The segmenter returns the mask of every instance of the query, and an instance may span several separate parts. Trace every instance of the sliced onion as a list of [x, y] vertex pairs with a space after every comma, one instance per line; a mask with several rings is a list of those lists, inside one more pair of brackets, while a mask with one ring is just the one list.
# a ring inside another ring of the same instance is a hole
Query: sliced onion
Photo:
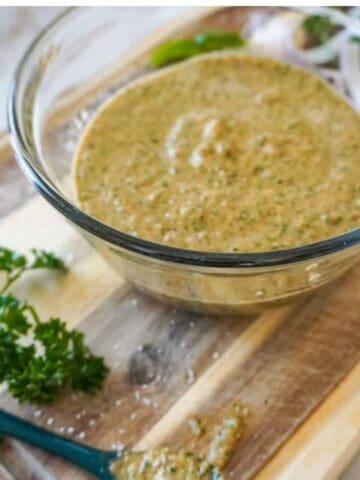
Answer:
[[319, 65], [331, 62], [338, 56], [340, 46], [347, 35], [345, 29], [336, 34], [323, 44], [317, 47], [309, 49], [302, 49], [297, 47], [294, 42], [293, 35], [289, 37], [289, 44], [287, 45], [285, 50], [286, 54], [294, 58], [298, 63]]
[[348, 14], [350, 17], [360, 19], [360, 7], [353, 7], [349, 9]]
[[324, 64], [333, 60], [337, 57], [342, 40], [345, 34], [344, 30], [335, 35], [324, 44], [315, 48], [305, 50], [296, 46], [294, 38], [296, 30], [299, 28], [305, 16], [302, 12], [285, 12], [273, 16], [263, 25], [254, 31], [249, 40], [249, 47], [257, 51], [261, 51], [269, 55], [280, 58], [284, 56], [303, 66], [310, 65]]
[[315, 73], [316, 73], [329, 83], [346, 99], [347, 90], [342, 73], [339, 70], [331, 68], [316, 68]]
[[[335, 8], [319, 7], [297, 7], [302, 11], [312, 15], [321, 15], [329, 17], [334, 25], [340, 25], [346, 28], [351, 34], [360, 35], [360, 20], [354, 15], [350, 15], [341, 11], [341, 10]], [[359, 7], [354, 7], [356, 12]]]
[[285, 12], [271, 16], [267, 21], [253, 32], [248, 42], [249, 47], [254, 50], [255, 53], [259, 51], [271, 56], [280, 58], [284, 56], [285, 45], [298, 27], [303, 19], [303, 14], [296, 12]]
[[[286, 57], [303, 66], [320, 65], [328, 63], [332, 61], [339, 55], [339, 51], [345, 40], [349, 35], [360, 34], [360, 21], [358, 18], [360, 7], [355, 7], [350, 10], [350, 16], [336, 9], [331, 9], [324, 7], [299, 7], [302, 12], [287, 12], [278, 14], [273, 16], [263, 25], [251, 35], [249, 43], [250, 47], [264, 52], [272, 56], [279, 57]], [[331, 18], [333, 24], [345, 27], [322, 45], [309, 49], [303, 49], [298, 47], [295, 43], [295, 34], [306, 14], [312, 14], [325, 15]]]
[[341, 45], [339, 54], [340, 67], [346, 86], [353, 101], [356, 107], [360, 110], [360, 43], [354, 42], [347, 38]]
[[[360, 110], [360, 43], [351, 41], [351, 36], [356, 35], [360, 36], [360, 7], [353, 7], [346, 14], [336, 9], [329, 9], [325, 7], [301, 7], [301, 12], [285, 12], [273, 16], [250, 35], [249, 46], [255, 53], [262, 52], [268, 55], [288, 59], [309, 69], [315, 71], [330, 82], [343, 95], [349, 92], [356, 107]], [[301, 49], [295, 43], [295, 33], [306, 14], [328, 15], [334, 24], [345, 27], [321, 46], [310, 49]], [[326, 68], [319, 68], [315, 70], [315, 66], [321, 66], [334, 60], [339, 55], [340, 71]]]

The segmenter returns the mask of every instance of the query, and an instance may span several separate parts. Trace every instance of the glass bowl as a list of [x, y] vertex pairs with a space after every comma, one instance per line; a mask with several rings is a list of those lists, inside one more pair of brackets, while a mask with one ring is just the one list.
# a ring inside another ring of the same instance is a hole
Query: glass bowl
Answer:
[[147, 59], [149, 51], [160, 41], [185, 31], [189, 33], [211, 27], [228, 27], [238, 30], [277, 12], [277, 8], [257, 8], [233, 7], [187, 11], [185, 16], [167, 22], [165, 28], [157, 28], [169, 16], [178, 12], [168, 8], [82, 8], [68, 10], [45, 29], [29, 48], [19, 65], [12, 84], [8, 108], [8, 120], [13, 146], [20, 165], [40, 193], [126, 278], [138, 288], [162, 300], [191, 310], [222, 314], [238, 312], [257, 312], [274, 305], [292, 301], [317, 289], [339, 276], [352, 266], [359, 257], [360, 227], [327, 240], [291, 249], [248, 254], [234, 253], [208, 253], [174, 248], [150, 242], [116, 230], [85, 214], [75, 204], [70, 171], [75, 147], [84, 128], [102, 102], [130, 80], [148, 73]]

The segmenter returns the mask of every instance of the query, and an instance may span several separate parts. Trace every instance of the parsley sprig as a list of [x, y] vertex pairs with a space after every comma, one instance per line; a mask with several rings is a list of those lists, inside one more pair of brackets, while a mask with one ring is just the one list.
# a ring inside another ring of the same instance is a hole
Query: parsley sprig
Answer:
[[28, 257], [8, 249], [0, 247], [0, 269], [5, 275], [5, 281], [0, 291], [0, 383], [6, 383], [8, 390], [20, 403], [25, 402], [36, 404], [50, 403], [66, 387], [89, 393], [93, 392], [100, 387], [104, 380], [108, 370], [102, 358], [93, 355], [85, 343], [83, 334], [76, 330], [68, 330], [65, 323], [60, 318], [51, 318], [45, 322], [41, 321], [35, 308], [30, 304], [19, 300], [8, 291], [10, 287], [25, 271], [40, 269], [67, 271], [63, 261], [50, 252], [33, 249]]
[[6, 278], [5, 282], [0, 291], [0, 295], [7, 291], [14, 282], [25, 272], [31, 270], [40, 269], [57, 270], [65, 272], [66, 268], [64, 262], [52, 253], [36, 249], [32, 249], [30, 258], [4, 247], [0, 247], [0, 271], [5, 272]]
[[302, 26], [308, 37], [310, 41], [316, 44], [323, 44], [327, 42], [330, 38], [333, 32], [334, 26], [329, 16], [319, 15], [311, 15], [306, 17], [303, 21]]

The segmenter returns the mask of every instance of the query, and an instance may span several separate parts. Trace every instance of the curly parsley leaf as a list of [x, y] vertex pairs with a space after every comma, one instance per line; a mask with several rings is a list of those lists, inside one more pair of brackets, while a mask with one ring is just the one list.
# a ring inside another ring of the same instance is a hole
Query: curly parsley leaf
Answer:
[[34, 257], [29, 266], [30, 269], [42, 269], [57, 270], [65, 272], [67, 270], [65, 265], [63, 261], [52, 253], [43, 250], [33, 249], [31, 251]]
[[68, 330], [64, 321], [56, 318], [52, 318], [45, 322], [41, 322], [33, 314], [33, 308], [27, 304], [23, 304], [10, 297], [0, 296], [0, 304], [5, 304], [0, 310], [0, 355], [2, 359], [0, 367], [0, 382], [6, 382], [9, 391], [20, 403], [25, 402], [39, 404], [51, 402], [65, 388], [91, 393], [98, 389], [102, 384], [109, 371], [102, 358], [94, 356], [86, 344], [83, 334], [75, 330]]
[[0, 292], [0, 383], [6, 384], [9, 392], [21, 403], [42, 404], [52, 402], [63, 389], [70, 388], [76, 391], [91, 393], [101, 386], [108, 372], [103, 359], [94, 355], [86, 344], [84, 336], [81, 332], [68, 329], [63, 321], [57, 318], [52, 318], [42, 323], [35, 308], [28, 303], [22, 302], [8, 292], [10, 285], [26, 271], [43, 268], [53, 270], [65, 271], [66, 267], [62, 261], [52, 253], [34, 249], [29, 258], [5, 248], [0, 248], [0, 271], [4, 272], [6, 277], [5, 283]]
[[333, 31], [334, 26], [331, 21], [330, 17], [321, 15], [311, 15], [306, 17], [303, 21], [302, 26], [309, 39], [311, 43], [318, 44], [323, 44], [327, 42], [331, 36]]
[[26, 334], [30, 327], [30, 324], [27, 317], [25, 312], [26, 308], [26, 304], [21, 304], [20, 301], [11, 295], [2, 295], [0, 298], [0, 327], [2, 331], [8, 332], [8, 334], [15, 338], [19, 337], [21, 335]]
[[0, 246], [0, 270], [7, 272], [11, 272], [16, 269], [24, 267], [26, 265], [27, 261], [25, 256], [6, 248]]

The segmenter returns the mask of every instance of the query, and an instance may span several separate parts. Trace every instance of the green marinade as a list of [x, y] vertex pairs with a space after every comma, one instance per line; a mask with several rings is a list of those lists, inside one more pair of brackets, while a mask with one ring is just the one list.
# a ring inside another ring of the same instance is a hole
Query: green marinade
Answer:
[[79, 205], [87, 213], [120, 230], [145, 239], [172, 246], [203, 251], [234, 252], [250, 252], [274, 250], [302, 245], [325, 239], [358, 226], [360, 221], [360, 119], [358, 114], [322, 81], [304, 70], [271, 59], [227, 52], [200, 56], [143, 78], [120, 91], [101, 108], [85, 132], [78, 148], [75, 160], [75, 179]]

